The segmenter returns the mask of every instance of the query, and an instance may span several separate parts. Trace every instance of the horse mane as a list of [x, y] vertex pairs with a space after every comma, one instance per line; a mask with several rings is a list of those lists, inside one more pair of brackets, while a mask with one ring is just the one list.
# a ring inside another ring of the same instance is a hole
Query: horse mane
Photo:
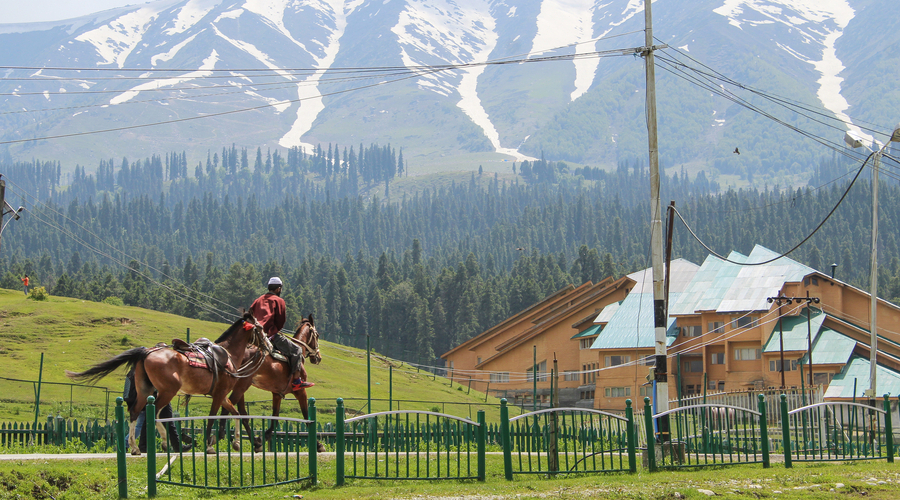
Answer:
[[243, 329], [243, 324], [245, 321], [249, 321], [252, 317], [249, 312], [245, 312], [242, 316], [231, 325], [226, 331], [221, 334], [219, 338], [214, 341], [216, 344], [223, 342], [229, 338], [235, 333]]

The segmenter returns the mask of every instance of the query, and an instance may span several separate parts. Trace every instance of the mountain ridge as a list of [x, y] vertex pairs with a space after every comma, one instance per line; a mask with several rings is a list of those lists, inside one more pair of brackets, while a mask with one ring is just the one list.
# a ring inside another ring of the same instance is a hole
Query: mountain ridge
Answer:
[[[642, 1], [615, 0], [599, 5], [591, 1], [530, 0], [511, 5], [502, 0], [379, 1], [367, 0], [160, 0], [137, 7], [117, 9], [65, 21], [35, 25], [0, 25], [0, 42], [21, 48], [38, 39], [41, 43], [22, 54], [0, 57], [6, 72], [2, 142], [155, 123], [164, 124], [77, 138], [13, 143], [8, 146], [9, 158], [69, 159], [91, 165], [106, 157], [147, 156], [161, 149], [186, 149], [194, 160], [221, 144], [239, 139], [245, 147], [311, 147], [317, 144], [391, 143], [405, 149], [408, 160], [420, 163], [463, 153], [502, 154], [514, 160], [538, 157], [606, 167], [646, 157], [646, 132], [643, 127], [643, 63], [640, 58], [598, 57], [603, 51], [643, 45]], [[657, 70], [661, 158], [665, 169], [685, 166], [724, 174], [773, 179], [788, 170], [809, 170], [823, 151], [816, 141], [771, 127], [772, 123], [685, 80], [682, 63], [722, 73], [737, 82], [813, 106], [822, 113], [878, 124], [877, 131], [893, 121], [888, 110], [872, 103], [875, 91], [867, 81], [872, 68], [889, 74], [897, 57], [886, 54], [872, 55], [871, 49], [897, 40], [897, 21], [878, 14], [878, 0], [659, 0], [654, 3], [654, 34], [671, 48], [661, 51]], [[833, 119], [824, 124], [751, 95], [745, 99], [814, 136], [838, 143], [846, 126]], [[19, 66], [81, 68], [82, 80], [60, 71], [14, 69]], [[882, 84], [871, 85], [890, 102], [900, 101], [900, 92]], [[177, 122], [186, 118], [256, 108], [215, 118]], [[362, 68], [397, 68], [365, 79]], [[527, 62], [541, 56], [565, 56], [565, 61]], [[144, 70], [143, 80], [127, 82], [134, 69]], [[424, 72], [446, 64], [457, 65], [455, 71]], [[101, 80], [91, 67], [121, 78]], [[730, 153], [737, 145], [746, 152], [738, 158]], [[876, 33], [881, 43], [871, 41], [866, 33]], [[480, 64], [514, 59], [514, 64]]]

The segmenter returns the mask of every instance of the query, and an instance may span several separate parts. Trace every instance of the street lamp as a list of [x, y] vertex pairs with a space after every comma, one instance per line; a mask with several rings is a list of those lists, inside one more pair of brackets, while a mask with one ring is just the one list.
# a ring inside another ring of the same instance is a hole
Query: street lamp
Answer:
[[900, 125], [892, 133], [886, 144], [882, 145], [877, 141], [873, 141], [871, 145], [866, 144], [867, 141], [858, 134], [852, 131], [846, 132], [844, 138], [845, 143], [852, 148], [858, 148], [863, 147], [874, 153], [874, 159], [872, 189], [873, 200], [871, 254], [870, 303], [870, 387], [864, 394], [870, 398], [876, 398], [877, 346], [877, 243], [878, 219], [878, 180], [881, 158], [884, 152], [893, 140], [900, 142]]

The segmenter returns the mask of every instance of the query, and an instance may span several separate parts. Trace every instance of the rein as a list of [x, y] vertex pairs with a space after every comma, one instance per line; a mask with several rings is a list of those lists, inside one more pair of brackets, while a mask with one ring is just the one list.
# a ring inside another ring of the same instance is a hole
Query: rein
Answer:
[[316, 328], [311, 326], [309, 338], [313, 338], [317, 341], [315, 343], [317, 347], [314, 350], [308, 343], [298, 339], [284, 335], [286, 336], [283, 336], [296, 345], [304, 348], [306, 353], [303, 358], [308, 358], [314, 354], [319, 355], [320, 353], [318, 346], [318, 333]]

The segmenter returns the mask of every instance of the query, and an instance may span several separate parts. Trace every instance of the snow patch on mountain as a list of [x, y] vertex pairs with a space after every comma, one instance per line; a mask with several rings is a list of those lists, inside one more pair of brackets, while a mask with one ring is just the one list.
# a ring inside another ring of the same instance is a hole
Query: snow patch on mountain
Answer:
[[314, 67], [319, 70], [298, 84], [298, 102], [297, 117], [290, 129], [278, 142], [283, 147], [299, 146], [311, 150], [315, 147], [311, 144], [303, 143], [301, 139], [312, 127], [315, 120], [324, 109], [323, 99], [318, 87], [319, 81], [327, 69], [331, 67], [339, 52], [340, 46], [340, 41], [346, 30], [348, 23], [347, 19], [364, 0], [309, 0], [304, 4], [312, 6], [324, 13], [328, 13], [333, 20], [334, 24], [327, 39], [323, 41], [319, 40], [313, 40], [321, 44], [324, 54], [319, 56], [310, 52], [315, 61]]
[[174, 19], [167, 24], [168, 27], [162, 31], [167, 35], [175, 35], [183, 33], [194, 26], [223, 1], [221, 0], [189, 0], [186, 4], [181, 7]]
[[[844, 80], [839, 75], [845, 67], [836, 55], [835, 44], [856, 13], [846, 0], [725, 0], [724, 5], [712, 11], [727, 18], [730, 24], [740, 29], [742, 24], [762, 24], [766, 21], [782, 24], [792, 30], [797, 30], [804, 40], [803, 47], [791, 46], [777, 42], [775, 44], [797, 59], [812, 65], [822, 75], [817, 82], [820, 86], [817, 95], [825, 108], [832, 112], [847, 125], [849, 129], [870, 140], [871, 136], [862, 132], [845, 112], [850, 106], [841, 93], [841, 84]], [[802, 53], [808, 51], [814, 52], [806, 57]]]
[[160, 13], [167, 5], [161, 5], [154, 3], [145, 6], [121, 16], [98, 28], [79, 35], [76, 40], [93, 45], [102, 61], [98, 62], [97, 66], [115, 64], [122, 69], [127, 58], [142, 40], [147, 30], [158, 17]]
[[[295, 3], [294, 0], [247, 0], [243, 6], [248, 11], [257, 14], [263, 22], [273, 28], [303, 50], [308, 51], [305, 45], [294, 38], [284, 24], [284, 15], [289, 3]], [[327, 0], [321, 1], [306, 1], [296, 2], [296, 4], [303, 5], [309, 5], [320, 11], [327, 9], [333, 9], [337, 6], [331, 4], [341, 4], [345, 3], [341, 1], [336, 2]]]
[[155, 55], [151, 57], [151, 66], [156, 66], [160, 61], [165, 62], [170, 60], [174, 58], [177, 53], [184, 47], [192, 41], [199, 34], [206, 30], [204, 29], [199, 32], [192, 35], [186, 39], [179, 43], [173, 47], [168, 51], [164, 53]]
[[[541, 4], [541, 9], [536, 19], [538, 32], [533, 40], [530, 56], [567, 47], [574, 46], [575, 54], [582, 54], [595, 51], [595, 43], [591, 43], [594, 38], [593, 13], [594, 0], [544, 0]], [[569, 97], [573, 101], [585, 93], [593, 82], [599, 63], [598, 57], [573, 60], [576, 69], [575, 88]]]
[[156, 90], [161, 88], [174, 86], [181, 83], [200, 78], [211, 76], [214, 68], [219, 59], [217, 52], [213, 49], [210, 56], [204, 59], [203, 63], [197, 71], [193, 71], [180, 76], [149, 81], [139, 85], [117, 96], [110, 100], [110, 105], [116, 105], [124, 103], [136, 97], [141, 91], [152, 90]]

